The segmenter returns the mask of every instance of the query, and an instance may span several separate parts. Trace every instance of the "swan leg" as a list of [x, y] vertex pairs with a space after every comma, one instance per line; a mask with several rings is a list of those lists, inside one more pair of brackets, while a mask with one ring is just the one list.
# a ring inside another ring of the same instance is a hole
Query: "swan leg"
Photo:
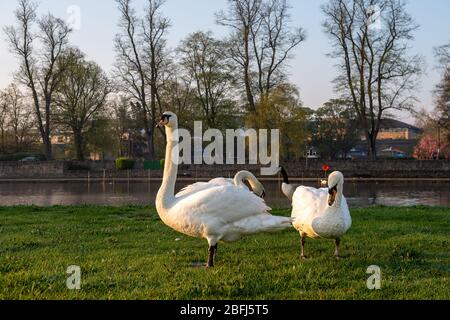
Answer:
[[340, 254], [339, 252], [341, 240], [338, 237], [335, 241], [335, 245], [336, 247], [335, 252], [335, 256], [338, 258], [340, 258]]
[[207, 268], [213, 268], [214, 266], [214, 259], [216, 255], [218, 246], [217, 244], [213, 246], [210, 246], [209, 249], [209, 255], [208, 259]]
[[301, 235], [301, 258], [305, 260], [306, 258], [307, 260], [307, 258], [305, 254], [305, 248], [306, 236], [302, 234]]

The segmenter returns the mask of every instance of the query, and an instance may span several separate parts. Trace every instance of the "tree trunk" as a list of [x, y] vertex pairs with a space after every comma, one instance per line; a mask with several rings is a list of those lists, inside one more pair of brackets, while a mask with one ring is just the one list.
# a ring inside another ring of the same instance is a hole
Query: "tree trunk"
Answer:
[[249, 44], [250, 30], [248, 26], [244, 31], [244, 48], [245, 52], [244, 73], [244, 79], [246, 90], [246, 94], [249, 105], [248, 106], [249, 110], [248, 111], [252, 113], [256, 112], [256, 107], [253, 94], [252, 91], [251, 85], [250, 68], [250, 53]]
[[3, 153], [4, 153], [6, 148], [5, 147], [5, 131], [2, 127], [1, 132], [1, 148], [0, 148]]
[[152, 61], [151, 94], [151, 117], [150, 130], [146, 131], [148, 132], [149, 154], [150, 160], [155, 160], [154, 134], [155, 130], [154, 129], [156, 126], [155, 120], [156, 116], [157, 96], [157, 88], [156, 81], [157, 83], [156, 74], [156, 64], [154, 61], [154, 57], [153, 55]]
[[15, 147], [16, 153], [19, 153], [20, 151], [20, 144], [19, 133], [17, 127], [14, 128], [15, 143]]
[[377, 150], [376, 146], [377, 142], [377, 137], [374, 135], [369, 135], [368, 144], [369, 147], [368, 152], [369, 150], [368, 155], [369, 159], [374, 161], [377, 160]]
[[2, 138], [1, 136], [2, 142], [2, 148], [3, 152], [6, 152], [6, 140], [5, 136], [6, 137], [5, 131], [6, 130], [2, 129]]
[[83, 140], [81, 132], [77, 131], [79, 130], [74, 130], [74, 141], [76, 152], [77, 159], [80, 161], [84, 161], [85, 159], [84, 153], [83, 150]]
[[154, 131], [147, 130], [146, 132], [146, 136], [148, 145], [149, 157], [150, 159], [148, 160], [155, 160], [155, 154], [154, 137]]
[[49, 161], [53, 159], [52, 152], [52, 148], [50, 136], [48, 134], [44, 134], [42, 138], [43, 138], [44, 154], [46, 158], [47, 161]]
[[249, 104], [249, 111], [253, 113], [256, 111], [256, 108], [253, 94], [252, 93], [251, 86], [250, 82], [251, 82], [248, 69], [245, 72], [245, 83], [247, 99]]

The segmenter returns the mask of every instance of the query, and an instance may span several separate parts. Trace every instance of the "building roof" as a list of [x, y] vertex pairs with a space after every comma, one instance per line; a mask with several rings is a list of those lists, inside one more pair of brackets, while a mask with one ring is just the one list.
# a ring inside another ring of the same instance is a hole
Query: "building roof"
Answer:
[[381, 123], [381, 129], [408, 129], [416, 131], [422, 131], [421, 129], [417, 127], [398, 120], [392, 119], [383, 119]]

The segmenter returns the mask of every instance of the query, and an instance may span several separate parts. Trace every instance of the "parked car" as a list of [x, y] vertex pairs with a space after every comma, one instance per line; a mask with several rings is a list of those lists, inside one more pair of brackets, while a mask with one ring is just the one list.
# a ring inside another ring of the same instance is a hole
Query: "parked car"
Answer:
[[368, 154], [366, 153], [368, 152], [359, 149], [353, 148], [353, 150], [352, 148], [347, 156], [347, 159], [355, 161], [356, 160], [360, 160], [367, 159]]
[[407, 155], [403, 152], [393, 152], [392, 157], [396, 159], [406, 159], [407, 157]]
[[21, 162], [37, 162], [41, 160], [36, 157], [32, 156], [29, 156], [24, 158], [18, 161]]
[[405, 159], [407, 158], [407, 154], [403, 151], [402, 150], [391, 147], [388, 148], [381, 151], [380, 156], [386, 158], [401, 159]]

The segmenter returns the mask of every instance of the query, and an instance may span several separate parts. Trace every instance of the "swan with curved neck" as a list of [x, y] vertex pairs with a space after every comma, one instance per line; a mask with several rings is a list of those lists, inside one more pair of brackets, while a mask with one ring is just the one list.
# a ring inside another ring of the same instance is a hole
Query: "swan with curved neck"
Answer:
[[340, 238], [350, 229], [352, 222], [347, 202], [343, 194], [344, 180], [344, 175], [340, 172], [334, 172], [329, 176], [328, 183], [328, 188], [317, 189], [303, 186], [299, 187], [295, 192], [293, 198], [293, 205], [292, 216], [294, 219], [294, 227], [300, 232], [301, 240], [301, 254], [302, 258], [306, 258], [304, 249], [306, 237], [317, 238], [334, 239], [336, 245], [335, 256], [339, 257]]
[[201, 191], [212, 186], [217, 186], [234, 185], [238, 187], [248, 189], [248, 188], [245, 182], [248, 182], [253, 192], [259, 197], [264, 198], [266, 194], [263, 186], [258, 180], [251, 172], [247, 171], [239, 171], [233, 179], [221, 178], [217, 178], [213, 179], [208, 182], [199, 182], [189, 186], [180, 191], [177, 196], [187, 195], [192, 193]]
[[245, 180], [249, 183], [251, 188], [256, 195], [262, 198], [264, 198], [266, 194], [263, 186], [258, 180], [251, 172], [247, 171], [241, 171], [236, 174], [236, 175], [233, 180], [234, 184], [239, 187], [248, 189], [244, 182]]
[[245, 236], [265, 232], [273, 232], [292, 227], [292, 218], [274, 216], [269, 213], [271, 209], [265, 204], [264, 200], [245, 188], [234, 185], [217, 185], [211, 184], [201, 190], [190, 192], [181, 192], [175, 196], [175, 187], [178, 170], [177, 160], [178, 144], [178, 118], [173, 112], [165, 112], [159, 125], [165, 126], [167, 142], [163, 182], [156, 198], [156, 206], [158, 214], [166, 225], [179, 232], [189, 236], [207, 239], [209, 246], [208, 267], [213, 267], [219, 241], [228, 242], [234, 242]]

